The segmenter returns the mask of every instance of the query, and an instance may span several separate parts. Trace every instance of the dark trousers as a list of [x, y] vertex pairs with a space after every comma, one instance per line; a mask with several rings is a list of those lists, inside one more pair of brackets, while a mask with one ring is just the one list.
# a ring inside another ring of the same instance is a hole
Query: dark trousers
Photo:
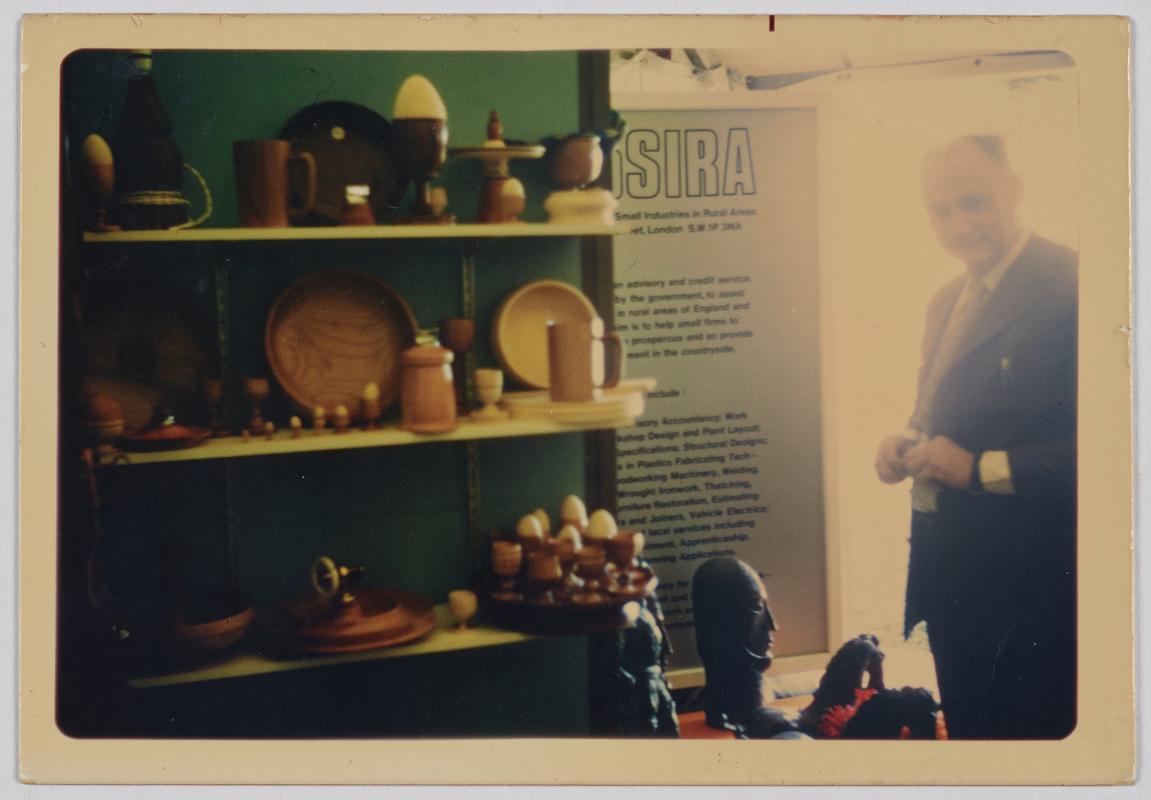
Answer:
[[1076, 715], [1076, 661], [1074, 619], [1054, 620], [1047, 614], [1018, 615], [993, 620], [965, 617], [961, 615], [941, 615], [928, 621], [928, 632], [949, 739], [1060, 739], [1074, 730]]

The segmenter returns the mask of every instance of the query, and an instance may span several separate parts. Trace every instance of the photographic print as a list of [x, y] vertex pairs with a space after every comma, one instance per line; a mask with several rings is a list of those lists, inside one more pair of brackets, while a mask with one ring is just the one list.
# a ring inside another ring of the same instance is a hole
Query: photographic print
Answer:
[[533, 783], [1121, 783], [1133, 777], [1129, 251], [1129, 29], [1123, 18], [795, 17], [610, 18], [484, 17], [82, 17], [26, 18], [23, 31], [21, 585], [21, 775], [36, 782]]

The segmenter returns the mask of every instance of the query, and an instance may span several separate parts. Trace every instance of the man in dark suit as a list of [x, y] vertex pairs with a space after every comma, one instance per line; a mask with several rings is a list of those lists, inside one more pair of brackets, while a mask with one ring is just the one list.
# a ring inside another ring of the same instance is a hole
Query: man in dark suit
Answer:
[[921, 621], [926, 621], [950, 738], [1062, 738], [1074, 729], [1076, 708], [1076, 608], [1075, 604], [1077, 329], [1077, 254], [1033, 234], [1020, 224], [1015, 213], [1023, 191], [1019, 179], [1010, 169], [999, 137], [968, 135], [932, 152], [923, 163], [924, 200], [940, 244], [965, 264], [966, 272], [941, 288], [928, 306], [916, 408], [908, 430], [882, 440], [875, 465], [881, 481], [893, 484], [912, 477], [912, 529], [904, 635]]

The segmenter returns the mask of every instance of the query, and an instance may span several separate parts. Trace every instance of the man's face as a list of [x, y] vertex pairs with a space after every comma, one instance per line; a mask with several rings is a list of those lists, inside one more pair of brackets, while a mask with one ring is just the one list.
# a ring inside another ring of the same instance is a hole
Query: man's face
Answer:
[[961, 142], [932, 155], [925, 161], [923, 179], [924, 202], [937, 237], [946, 251], [962, 260], [973, 273], [980, 275], [994, 267], [1007, 253], [1019, 232], [1015, 214], [1021, 195], [1019, 181], [1005, 166], [994, 161], [976, 146], [967, 142]]

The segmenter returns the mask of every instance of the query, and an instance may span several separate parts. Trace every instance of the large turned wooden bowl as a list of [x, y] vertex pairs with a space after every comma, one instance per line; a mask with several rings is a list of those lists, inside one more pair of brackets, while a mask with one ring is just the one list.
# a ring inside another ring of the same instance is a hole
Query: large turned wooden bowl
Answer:
[[333, 270], [305, 276], [287, 288], [275, 302], [265, 325], [265, 347], [270, 368], [282, 388], [302, 413], [310, 416], [314, 408], [321, 405], [330, 415], [337, 405], [344, 405], [353, 419], [358, 419], [363, 391], [368, 382], [378, 385], [382, 410], [398, 400], [401, 384], [401, 354], [415, 343], [418, 323], [406, 301], [389, 285], [369, 275], [345, 270]]

